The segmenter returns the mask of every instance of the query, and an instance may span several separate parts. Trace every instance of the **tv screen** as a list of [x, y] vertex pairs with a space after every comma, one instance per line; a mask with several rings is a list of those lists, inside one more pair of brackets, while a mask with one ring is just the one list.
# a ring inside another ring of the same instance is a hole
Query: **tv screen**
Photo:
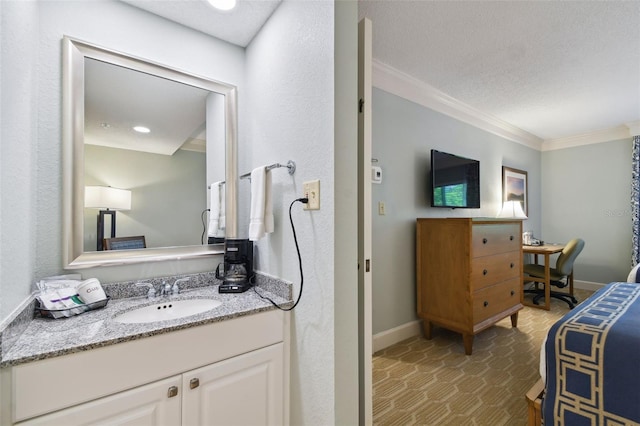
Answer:
[[480, 208], [480, 180], [479, 161], [435, 150], [431, 150], [431, 207], [463, 208]]

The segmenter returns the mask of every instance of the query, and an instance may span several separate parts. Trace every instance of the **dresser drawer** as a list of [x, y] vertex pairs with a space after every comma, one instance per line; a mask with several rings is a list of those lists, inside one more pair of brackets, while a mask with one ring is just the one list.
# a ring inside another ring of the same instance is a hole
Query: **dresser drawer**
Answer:
[[472, 257], [479, 257], [519, 250], [521, 249], [521, 244], [520, 223], [504, 223], [502, 224], [474, 224], [472, 230]]
[[512, 278], [516, 278], [520, 276], [520, 269], [521, 255], [519, 250], [495, 255], [476, 258], [473, 258], [471, 262], [471, 289], [474, 291], [506, 280]]
[[520, 302], [519, 288], [520, 282], [520, 278], [514, 278], [489, 287], [484, 288], [473, 293], [473, 322], [478, 323], [502, 312], [512, 307]]

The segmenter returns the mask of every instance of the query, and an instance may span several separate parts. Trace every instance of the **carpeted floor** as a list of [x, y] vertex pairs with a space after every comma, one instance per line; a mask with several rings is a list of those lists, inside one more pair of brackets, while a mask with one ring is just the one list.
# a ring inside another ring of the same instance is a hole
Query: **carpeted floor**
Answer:
[[[518, 328], [512, 328], [509, 317], [475, 336], [472, 356], [464, 355], [461, 335], [438, 327], [434, 327], [433, 339], [429, 341], [420, 336], [403, 341], [374, 354], [373, 365], [373, 416], [375, 425], [492, 425], [527, 425], [527, 417], [525, 393], [539, 378], [539, 351], [545, 335], [550, 326], [569, 310], [565, 303], [554, 299], [551, 304], [551, 311], [526, 307], [519, 312]], [[578, 301], [584, 301], [592, 292], [576, 290]]]

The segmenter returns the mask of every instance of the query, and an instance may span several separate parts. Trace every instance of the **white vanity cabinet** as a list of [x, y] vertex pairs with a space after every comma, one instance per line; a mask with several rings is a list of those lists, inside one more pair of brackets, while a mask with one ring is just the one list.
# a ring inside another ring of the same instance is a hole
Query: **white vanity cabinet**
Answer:
[[191, 426], [202, 425], [255, 425], [283, 425], [283, 398], [282, 375], [283, 356], [282, 343], [192, 371], [183, 375], [183, 401], [182, 424]]
[[[99, 424], [149, 426], [172, 425], [177, 426], [181, 424], [181, 403], [179, 388], [181, 384], [181, 375], [156, 382], [66, 409], [19, 423], [17, 425], [74, 425]], [[175, 396], [169, 396], [168, 391], [175, 389]]]
[[22, 422], [17, 425], [64, 425], [68, 426], [84, 424], [133, 425], [139, 426], [200, 425], [214, 426], [249, 425], [283, 425], [283, 344], [280, 343], [166, 379], [46, 415]]
[[23, 425], [79, 424], [150, 425], [280, 425], [288, 423], [288, 352], [289, 316], [281, 311], [269, 311], [221, 322], [194, 327], [100, 348], [18, 365], [10, 368], [3, 375], [5, 389], [11, 388], [11, 404], [2, 404], [2, 408], [12, 407], [12, 423]]

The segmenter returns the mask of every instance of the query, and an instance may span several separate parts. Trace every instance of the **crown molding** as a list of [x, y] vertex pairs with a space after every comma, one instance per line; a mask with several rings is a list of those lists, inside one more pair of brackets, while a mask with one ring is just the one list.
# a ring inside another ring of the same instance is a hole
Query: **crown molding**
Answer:
[[640, 120], [637, 120], [637, 121], [626, 123], [627, 128], [628, 126], [630, 136], [632, 137], [636, 136], [640, 136]]
[[491, 115], [482, 112], [456, 99], [437, 89], [377, 60], [373, 60], [372, 82], [375, 87], [446, 115], [506, 139], [537, 150], [542, 150], [543, 140], [536, 136]]
[[197, 139], [191, 138], [180, 147], [180, 149], [188, 151], [198, 152], [205, 153], [206, 151], [206, 141], [202, 139]]
[[542, 145], [542, 151], [548, 151], [568, 148], [606, 142], [624, 139], [640, 134], [640, 120], [633, 122], [624, 124], [616, 127], [573, 136], [563, 138], [551, 139], [545, 140]]

